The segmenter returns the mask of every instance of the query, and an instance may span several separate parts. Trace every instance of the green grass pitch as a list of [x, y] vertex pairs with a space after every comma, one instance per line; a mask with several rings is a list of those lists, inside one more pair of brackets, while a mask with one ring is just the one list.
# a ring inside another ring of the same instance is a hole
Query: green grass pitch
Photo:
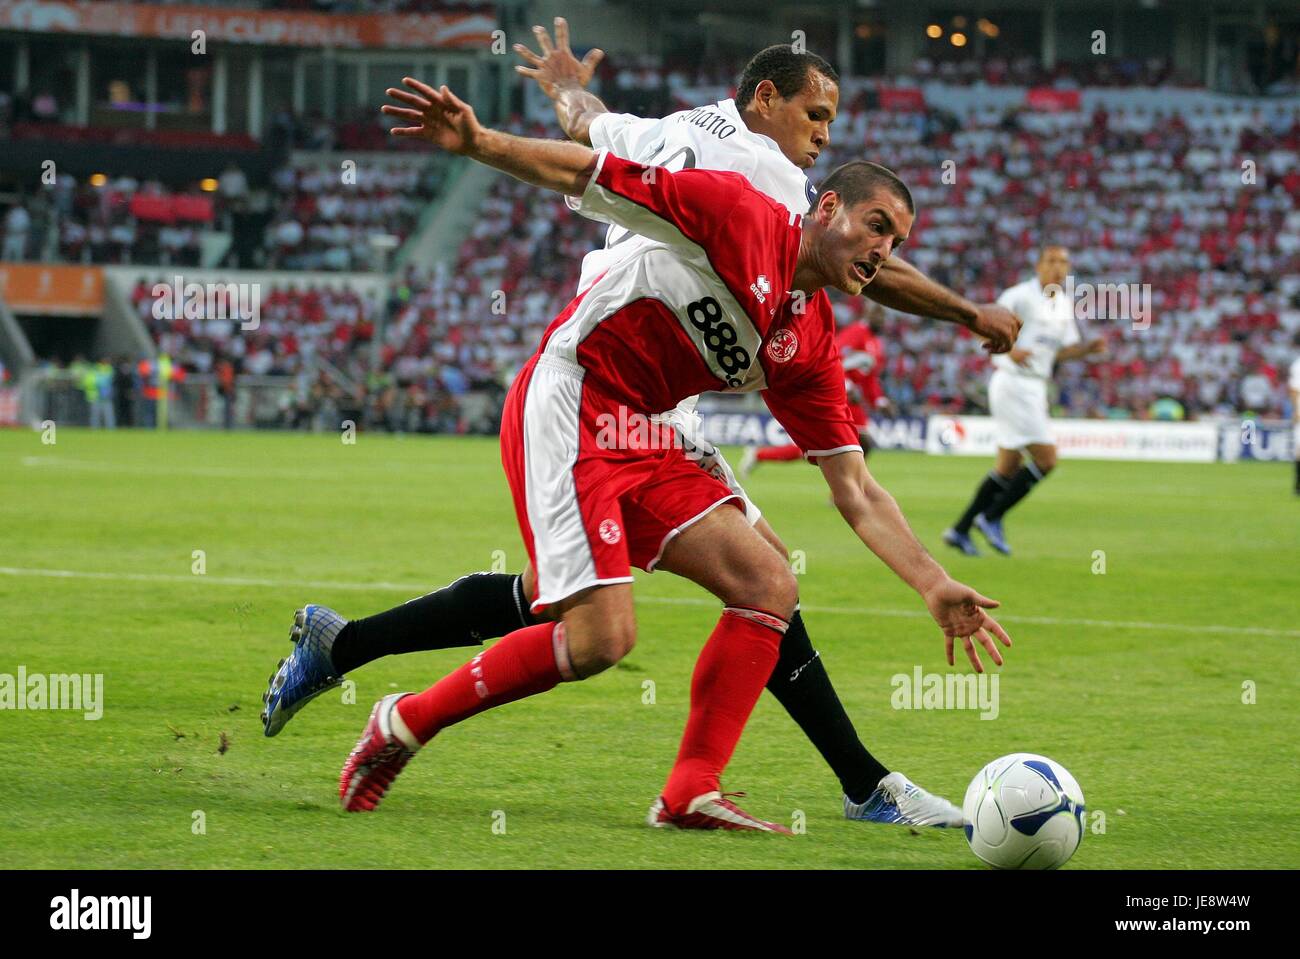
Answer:
[[[315, 701], [274, 740], [263, 738], [258, 717], [265, 680], [284, 654], [294, 608], [314, 600], [354, 617], [375, 612], [497, 561], [516, 571], [524, 559], [493, 440], [363, 436], [345, 446], [337, 436], [99, 433], [60, 428], [53, 446], [31, 431], [0, 432], [0, 673], [103, 673], [105, 706], [98, 722], [71, 711], [0, 710], [0, 834], [10, 868], [421, 867], [981, 868], [958, 831], [872, 826], [842, 820], [838, 784], [774, 699], [762, 698], [724, 779], [754, 814], [805, 826], [797, 837], [660, 832], [642, 824], [678, 746], [694, 657], [717, 617], [717, 605], [694, 586], [665, 574], [638, 577], [639, 646], [606, 675], [483, 715], [445, 732], [414, 760], [375, 815], [344, 815], [337, 804], [337, 775], [376, 698], [397, 689], [422, 689], [472, 655], [457, 649], [381, 660], [357, 672], [354, 704], [337, 689]], [[866, 744], [888, 766], [957, 801], [982, 764], [1009, 751], [1039, 751], [1066, 765], [1086, 791], [1089, 832], [1068, 868], [1295, 867], [1300, 863], [1298, 769], [1300, 505], [1290, 493], [1289, 465], [1144, 465], [1068, 461], [1007, 520], [1016, 557], [961, 558], [937, 543], [989, 464], [900, 453], [874, 455], [871, 466], [951, 573], [1004, 603], [1000, 619], [1016, 640], [1001, 671], [999, 716], [987, 722], [976, 711], [892, 709], [892, 675], [947, 671], [940, 638], [917, 599], [860, 545], [828, 505], [817, 470], [799, 463], [763, 467], [749, 487], [791, 549], [803, 551], [802, 596], [809, 630]]]

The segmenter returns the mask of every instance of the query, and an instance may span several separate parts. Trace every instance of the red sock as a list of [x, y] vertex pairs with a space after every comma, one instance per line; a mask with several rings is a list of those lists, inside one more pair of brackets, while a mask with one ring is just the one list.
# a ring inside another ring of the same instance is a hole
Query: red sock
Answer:
[[727, 607], [700, 655], [692, 679], [690, 712], [679, 753], [662, 795], [670, 812], [685, 813], [688, 802], [702, 794], [720, 790], [720, 775], [731, 756], [748, 719], [777, 662], [780, 642], [787, 625], [784, 620], [761, 611], [738, 607]]
[[800, 459], [803, 455], [800, 447], [794, 444], [782, 446], [761, 447], [756, 454], [757, 460], [761, 462], [778, 461], [788, 461]]
[[422, 693], [402, 698], [397, 704], [398, 714], [421, 743], [425, 743], [441, 730], [485, 710], [549, 690], [563, 680], [574, 678], [565, 643], [563, 625], [549, 622], [515, 630]]

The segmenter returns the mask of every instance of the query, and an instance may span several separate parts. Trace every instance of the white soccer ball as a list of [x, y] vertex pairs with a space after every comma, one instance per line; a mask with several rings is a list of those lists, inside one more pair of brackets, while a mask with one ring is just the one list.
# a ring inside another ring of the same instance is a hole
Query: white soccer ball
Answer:
[[1072, 857], [1083, 836], [1085, 802], [1078, 783], [1065, 768], [1048, 758], [1030, 753], [1016, 753], [991, 761], [973, 779], [964, 797], [963, 810], [966, 819], [965, 834], [975, 856], [992, 867], [1004, 869], [1057, 869]]

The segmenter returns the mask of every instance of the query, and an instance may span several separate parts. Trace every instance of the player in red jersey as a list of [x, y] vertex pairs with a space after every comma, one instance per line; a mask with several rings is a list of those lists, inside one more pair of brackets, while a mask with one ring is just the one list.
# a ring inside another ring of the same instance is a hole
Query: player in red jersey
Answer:
[[[849, 405], [849, 414], [857, 429], [865, 456], [872, 448], [868, 431], [871, 412], [891, 406], [879, 378], [884, 364], [884, 349], [876, 333], [884, 317], [883, 309], [879, 304], [869, 303], [867, 319], [854, 319], [842, 326], [836, 336], [836, 344], [844, 371], [846, 391]], [[748, 477], [761, 462], [786, 462], [803, 459], [803, 452], [796, 442], [783, 445], [746, 448], [740, 464], [741, 479]]]
[[[554, 102], [557, 120], [570, 139], [649, 166], [690, 167], [741, 173], [759, 190], [793, 212], [806, 213], [815, 194], [803, 173], [827, 144], [838, 101], [837, 73], [825, 59], [785, 44], [756, 52], [737, 79], [737, 97], [658, 119], [611, 113], [602, 101], [586, 90], [597, 50], [579, 62], [569, 48], [567, 21], [556, 17], [554, 45], [544, 28], [533, 27], [542, 53], [515, 46], [528, 66], [519, 66]], [[478, 572], [379, 613], [349, 621], [322, 604], [306, 604], [296, 612], [290, 635], [294, 647], [268, 680], [262, 716], [266, 736], [274, 736], [306, 704], [342, 682], [344, 675], [384, 655], [476, 645], [538, 622], [527, 609], [537, 587], [531, 562], [519, 574]], [[867, 749], [835, 690], [824, 659], [813, 644], [803, 617], [797, 607], [780, 645], [780, 656], [766, 687], [825, 760], [842, 787], [844, 816], [854, 821], [916, 826], [959, 826], [965, 821], [960, 808], [886, 767]], [[1009, 349], [1018, 322], [1010, 311], [994, 305], [978, 306], [928, 279], [895, 255], [886, 261], [863, 295], [901, 310], [960, 323], [989, 338], [989, 350]], [[748, 521], [788, 562], [789, 550], [738, 481], [722, 453], [703, 436], [693, 396], [658, 416], [659, 425], [677, 429], [684, 453], [695, 465], [721, 479], [744, 500]], [[605, 247], [584, 257], [579, 293], [640, 242], [620, 227], [610, 226]], [[420, 122], [420, 113], [385, 104], [384, 113]], [[408, 91], [388, 91], [400, 101]]]
[[868, 454], [871, 447], [868, 430], [872, 413], [890, 409], [892, 405], [883, 388], [881, 377], [885, 361], [883, 345], [878, 335], [884, 319], [884, 310], [877, 304], [872, 303], [867, 306], [866, 315], [842, 326], [836, 338], [844, 371], [851, 413], [864, 448], [864, 455]]
[[819, 464], [841, 514], [867, 546], [919, 593], [943, 631], [950, 665], [958, 637], [976, 669], [981, 669], [976, 640], [1001, 664], [994, 636], [1009, 647], [1010, 639], [985, 610], [998, 604], [950, 578], [913, 535], [892, 498], [869, 476], [847, 407], [826, 286], [858, 295], [910, 231], [914, 212], [908, 189], [890, 171], [863, 161], [847, 164], [829, 176], [812, 212], [803, 219], [754, 189], [740, 175], [695, 169], [674, 173], [573, 144], [518, 138], [480, 127], [471, 109], [444, 87], [437, 92], [409, 78], [403, 82], [422, 97], [420, 132], [436, 145], [573, 198], [582, 214], [621, 226], [654, 242], [601, 275], [558, 316], [509, 392], [502, 428], [502, 458], [538, 586], [532, 609], [558, 618], [513, 632], [420, 695], [398, 694], [381, 699], [341, 775], [340, 794], [348, 810], [373, 810], [414, 752], [443, 729], [482, 711], [603, 671], [627, 654], [636, 638], [629, 566], [668, 569], [696, 582], [724, 601], [724, 613], [700, 655], [692, 682], [690, 714], [676, 762], [650, 817], [654, 825], [789, 832], [742, 812], [721, 793], [720, 776], [777, 658], [781, 634], [795, 606], [798, 588], [789, 569], [746, 520], [739, 495], [691, 463], [655, 430], [609, 428], [671, 408], [683, 398], [706, 390], [765, 391], [769, 407], [811, 459]]

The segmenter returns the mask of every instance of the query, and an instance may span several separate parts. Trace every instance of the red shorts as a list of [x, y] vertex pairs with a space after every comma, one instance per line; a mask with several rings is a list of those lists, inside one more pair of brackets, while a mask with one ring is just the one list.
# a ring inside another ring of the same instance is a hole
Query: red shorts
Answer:
[[652, 572], [672, 538], [719, 506], [729, 502], [743, 510], [743, 499], [683, 454], [679, 433], [670, 426], [660, 428], [644, 414], [631, 410], [584, 382], [584, 369], [566, 359], [543, 355], [532, 358], [513, 382], [506, 400], [501, 429], [502, 459], [524, 542], [537, 574], [537, 595], [531, 605], [534, 612], [592, 586], [632, 581], [631, 565]]

